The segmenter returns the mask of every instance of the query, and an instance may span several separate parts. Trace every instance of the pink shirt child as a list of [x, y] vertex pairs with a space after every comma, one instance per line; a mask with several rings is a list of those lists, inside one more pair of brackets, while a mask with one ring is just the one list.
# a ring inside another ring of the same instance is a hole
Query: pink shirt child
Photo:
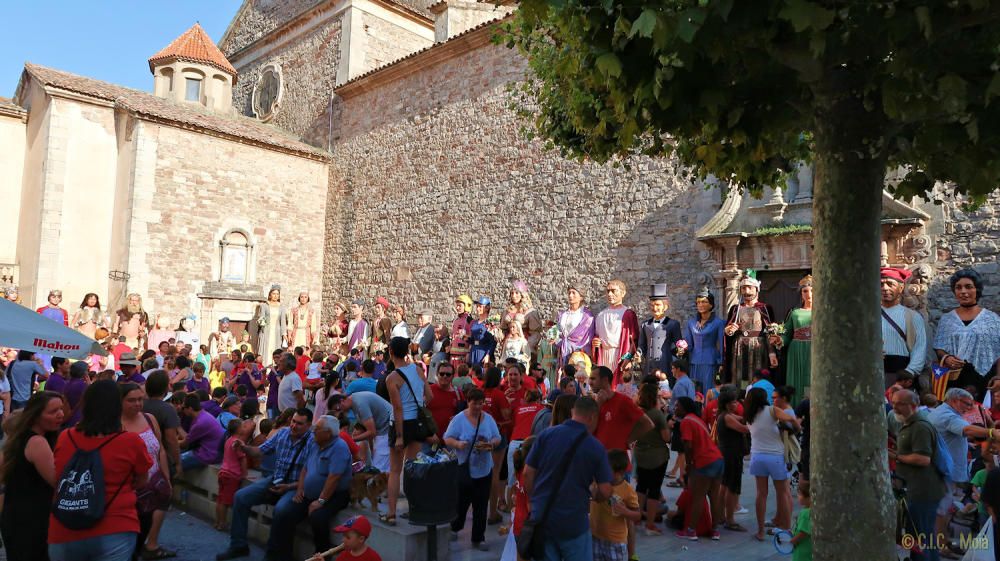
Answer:
[[245, 452], [234, 448], [234, 443], [237, 439], [237, 435], [233, 435], [226, 441], [223, 458], [221, 465], [220, 472], [225, 472], [238, 477], [241, 479], [247, 475], [243, 468], [242, 459], [246, 456]]

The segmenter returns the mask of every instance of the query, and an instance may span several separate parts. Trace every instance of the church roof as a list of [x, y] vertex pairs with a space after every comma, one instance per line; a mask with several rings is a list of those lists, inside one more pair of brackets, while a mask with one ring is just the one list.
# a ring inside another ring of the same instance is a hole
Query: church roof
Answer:
[[238, 73], [200, 25], [196, 23], [189, 29], [148, 60], [151, 72], [158, 65], [164, 62], [178, 60], [206, 64], [227, 72], [236, 78]]
[[[225, 116], [210, 112], [199, 105], [178, 103], [157, 97], [152, 94], [26, 62], [24, 71], [34, 79], [45, 85], [110, 102], [122, 109], [133, 112], [155, 122], [212, 133], [217, 136], [251, 144], [265, 145], [314, 159], [328, 159], [327, 152], [294, 139], [279, 129], [242, 115]], [[19, 96], [23, 85], [18, 85]]]
[[27, 112], [21, 107], [8, 98], [0, 97], [0, 115], [6, 115], [18, 117], [23, 117]]

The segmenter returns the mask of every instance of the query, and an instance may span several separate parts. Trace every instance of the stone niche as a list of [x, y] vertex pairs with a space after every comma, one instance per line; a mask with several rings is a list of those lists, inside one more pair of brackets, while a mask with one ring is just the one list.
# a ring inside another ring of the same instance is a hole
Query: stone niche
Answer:
[[[755, 269], [759, 276], [775, 279], [784, 275], [783, 286], [786, 291], [796, 291], [796, 279], [812, 268], [813, 245], [812, 218], [812, 168], [802, 165], [783, 187], [766, 188], [761, 198], [757, 199], [733, 189], [729, 190], [718, 212], [696, 232], [697, 239], [707, 247], [711, 258], [719, 267], [714, 275], [704, 275], [703, 287], [723, 295], [721, 310], [738, 302], [738, 281], [747, 269]], [[926, 225], [932, 218], [926, 212], [895, 199], [887, 192], [883, 192], [881, 240], [882, 266], [908, 267], [914, 274], [909, 283], [905, 304], [927, 315], [926, 294], [929, 281], [933, 277], [935, 254], [933, 242]]]
[[264, 285], [221, 282], [206, 282], [202, 291], [196, 295], [200, 301], [199, 327], [202, 344], [208, 344], [209, 336], [218, 329], [220, 320], [226, 316], [230, 321], [230, 330], [234, 332], [238, 342], [242, 331], [246, 328], [254, 314], [257, 304], [266, 300]]

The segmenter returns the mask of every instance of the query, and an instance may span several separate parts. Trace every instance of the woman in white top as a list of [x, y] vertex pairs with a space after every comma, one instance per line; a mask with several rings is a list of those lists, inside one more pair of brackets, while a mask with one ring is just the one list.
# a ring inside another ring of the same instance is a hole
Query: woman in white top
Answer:
[[405, 321], [405, 308], [401, 305], [398, 304], [393, 306], [390, 312], [390, 315], [393, 321], [393, 326], [390, 333], [390, 338], [395, 337], [401, 337], [408, 338], [410, 337], [408, 324]]
[[509, 334], [504, 343], [503, 352], [504, 358], [513, 358], [522, 364], [527, 368], [530, 357], [528, 351], [528, 342], [523, 333], [521, 325], [516, 322], [511, 322], [510, 327]]
[[767, 392], [761, 388], [752, 388], [747, 394], [744, 417], [751, 435], [750, 474], [756, 478], [756, 516], [758, 527], [755, 538], [763, 542], [765, 531], [765, 520], [769, 478], [773, 480], [777, 498], [777, 513], [775, 517], [776, 527], [783, 529], [791, 528], [790, 495], [790, 482], [784, 458], [784, 448], [779, 429], [778, 422], [789, 422], [799, 429], [799, 421], [793, 416], [778, 408], [769, 405]]

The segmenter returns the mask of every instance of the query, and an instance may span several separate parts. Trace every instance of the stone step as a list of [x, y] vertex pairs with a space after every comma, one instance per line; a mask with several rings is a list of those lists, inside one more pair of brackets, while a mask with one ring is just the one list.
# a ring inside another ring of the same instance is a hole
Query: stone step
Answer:
[[[428, 557], [428, 541], [429, 531], [428, 527], [411, 525], [405, 519], [399, 518], [395, 527], [380, 522], [376, 512], [349, 507], [335, 516], [335, 524], [341, 523], [354, 515], [363, 514], [369, 519], [373, 528], [369, 543], [385, 561], [425, 561]], [[174, 504], [186, 512], [210, 520], [215, 517], [215, 502], [218, 491], [217, 479], [219, 466], [209, 466], [185, 472], [183, 478], [176, 481], [173, 493]], [[261, 505], [253, 508], [248, 527], [248, 538], [265, 545], [269, 535], [273, 506]], [[293, 546], [296, 558], [305, 559], [314, 553], [312, 536], [307, 524], [299, 524]], [[449, 561], [449, 526], [437, 526], [437, 561]], [[252, 481], [261, 477], [260, 473], [251, 469], [247, 479]], [[399, 512], [406, 512], [405, 500], [400, 499]], [[333, 541], [337, 543], [340, 539], [335, 537]]]

